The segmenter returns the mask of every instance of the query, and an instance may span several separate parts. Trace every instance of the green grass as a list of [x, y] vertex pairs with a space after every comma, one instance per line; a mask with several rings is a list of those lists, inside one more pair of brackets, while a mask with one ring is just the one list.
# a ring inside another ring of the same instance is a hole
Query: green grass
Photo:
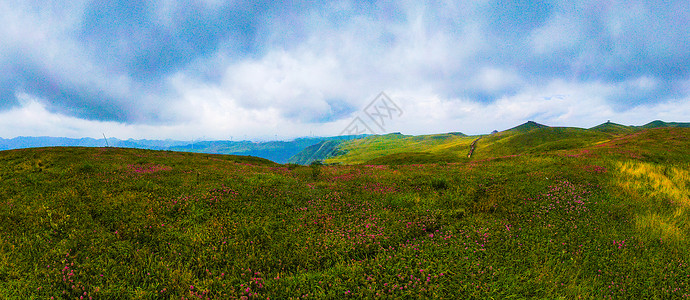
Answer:
[[[345, 164], [409, 164], [439, 162], [465, 162], [476, 159], [514, 155], [543, 153], [559, 150], [579, 149], [608, 141], [621, 136], [621, 132], [613, 132], [599, 128], [586, 129], [563, 127], [550, 127], [531, 122], [496, 134], [477, 136], [470, 136], [447, 134], [443, 134], [416, 136], [406, 136], [398, 134], [375, 136], [344, 142], [338, 145], [339, 155], [332, 156], [324, 161], [328, 163]], [[471, 159], [467, 157], [470, 145], [476, 138], [480, 138]], [[635, 132], [640, 130], [635, 129], [629, 132]]]
[[656, 120], [642, 126], [641, 127], [641, 128], [650, 129], [654, 128], [675, 127], [690, 128], [690, 123], [669, 122], [665, 122], [660, 120]]
[[488, 135], [468, 136], [461, 133], [454, 133], [413, 136], [406, 136], [399, 133], [373, 136], [362, 139], [333, 141], [312, 146], [292, 157], [290, 162], [308, 165], [312, 160], [320, 160], [332, 164], [386, 164], [391, 165], [439, 162], [466, 162], [470, 144], [476, 139], [481, 138], [472, 157], [476, 159], [504, 156], [543, 153], [562, 150], [580, 149], [640, 134], [647, 129], [674, 127], [689, 127], [690, 123], [667, 123], [660, 121], [655, 121], [643, 126], [627, 126], [609, 122], [587, 129], [568, 127], [551, 127], [530, 121], [513, 128]]
[[[393, 164], [405, 162], [399, 158], [409, 155], [413, 161], [419, 160], [428, 161], [430, 157], [437, 157], [439, 161], [452, 162], [466, 161], [466, 156], [468, 152], [469, 146], [476, 137], [471, 137], [450, 133], [444, 134], [417, 136], [408, 136], [397, 134], [391, 134], [379, 136], [372, 136], [365, 138], [345, 142], [340, 145], [340, 149], [344, 154], [324, 160], [328, 163], [351, 164], [362, 164], [370, 162], [375, 163], [386, 163], [389, 159]], [[393, 155], [387, 158], [382, 157]]]
[[455, 162], [459, 160], [458, 154], [448, 153], [441, 154], [426, 152], [405, 152], [399, 153], [391, 154], [369, 160], [364, 164], [371, 165], [395, 165], [418, 164], [441, 163]]
[[[644, 130], [627, 135], [592, 134], [568, 129], [539, 128], [528, 132], [482, 138], [474, 158], [464, 157], [473, 137], [423, 137], [391, 136], [377, 137], [365, 147], [376, 153], [348, 152], [351, 161], [366, 162], [388, 156], [383, 165], [280, 165], [258, 158], [110, 148], [44, 148], [0, 152], [0, 294], [6, 299], [147, 299], [318, 298], [479, 298], [483, 299], [536, 298], [558, 299], [593, 298], [665, 299], [690, 297], [690, 213], [688, 190], [690, 167], [688, 129], [677, 128]], [[554, 139], [571, 143], [567, 147], [545, 146]], [[416, 164], [394, 162], [416, 158]], [[447, 161], [434, 160], [448, 154]]]
[[632, 126], [627, 126], [611, 122], [607, 122], [593, 127], [589, 130], [603, 132], [613, 134], [629, 134], [634, 132], [640, 130], [640, 128]]
[[610, 139], [611, 135], [604, 133], [583, 129], [563, 127], [543, 127], [525, 131], [508, 131], [488, 136], [480, 140], [475, 151], [474, 157], [479, 158], [484, 158], [510, 155], [531, 154], [544, 153], [558, 150], [577, 149], [592, 145], [596, 143]]

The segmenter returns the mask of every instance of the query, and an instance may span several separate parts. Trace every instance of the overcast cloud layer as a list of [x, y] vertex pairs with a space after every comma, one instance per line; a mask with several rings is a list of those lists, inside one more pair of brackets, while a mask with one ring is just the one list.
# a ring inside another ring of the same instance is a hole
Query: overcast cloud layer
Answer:
[[231, 139], [268, 139], [315, 135], [338, 135], [383, 90], [404, 111], [375, 133], [399, 131], [410, 135], [454, 131], [476, 134], [505, 129], [529, 120], [556, 126], [590, 127], [609, 120], [638, 126], [653, 120], [690, 121], [690, 11], [687, 1], [428, 1], [331, 1], [316, 4], [309, 1], [222, 1], [218, 0], [176, 1], [18, 1], [0, 0], [0, 137], [39, 136], [98, 137], [103, 133], [120, 138]]

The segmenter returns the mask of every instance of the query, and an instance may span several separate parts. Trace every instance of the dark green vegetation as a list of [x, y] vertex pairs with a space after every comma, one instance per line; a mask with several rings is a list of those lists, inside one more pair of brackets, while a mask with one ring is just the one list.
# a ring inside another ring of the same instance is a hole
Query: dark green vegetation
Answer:
[[[394, 135], [350, 141], [350, 151], [341, 158], [359, 162], [383, 160], [384, 165], [281, 165], [259, 158], [114, 148], [43, 148], [0, 152], [0, 295], [8, 299], [83, 299], [252, 298], [422, 298], [618, 298], [665, 299], [690, 297], [690, 141], [690, 129], [676, 128], [637, 130], [627, 135], [578, 129], [546, 127], [482, 137], [472, 158], [466, 158], [467, 147], [475, 138], [449, 134], [420, 137]], [[418, 164], [404, 163], [408, 157]]]
[[307, 165], [315, 161], [320, 161], [328, 157], [332, 157], [344, 154], [342, 150], [339, 150], [339, 146], [344, 140], [329, 140], [327, 141], [323, 141], [313, 145], [307, 147], [289, 159], [288, 162], [296, 164]]

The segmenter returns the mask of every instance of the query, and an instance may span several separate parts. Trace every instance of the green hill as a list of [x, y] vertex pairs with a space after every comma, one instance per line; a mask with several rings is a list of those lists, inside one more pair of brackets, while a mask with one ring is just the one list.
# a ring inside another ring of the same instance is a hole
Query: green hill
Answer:
[[590, 130], [613, 134], [628, 134], [636, 131], [640, 129], [633, 126], [627, 126], [615, 123], [608, 121], [610, 122], [603, 123], [594, 127], [590, 128]]
[[585, 129], [568, 127], [539, 127], [528, 131], [522, 130], [509, 130], [493, 135], [488, 136], [479, 141], [474, 156], [476, 158], [483, 158], [532, 153], [544, 153], [553, 151], [580, 148], [610, 139], [610, 135], [605, 133]]
[[667, 122], [665, 122], [660, 120], [656, 120], [642, 126], [640, 127], [649, 129], [650, 128], [658, 128], [673, 127], [690, 128], [690, 123]]
[[[587, 129], [571, 127], [551, 127], [531, 121], [504, 131], [481, 136], [473, 136], [459, 135], [454, 133], [416, 136], [407, 136], [399, 134], [393, 134], [378, 136], [371, 136], [365, 139], [353, 141], [345, 141], [338, 145], [339, 152], [330, 152], [326, 155], [318, 157], [329, 163], [344, 164], [387, 164], [391, 165], [445, 162], [463, 162], [475, 159], [484, 159], [514, 155], [531, 154], [544, 154], [584, 148], [607, 142], [618, 137], [638, 133], [648, 127], [684, 127], [686, 123], [668, 123], [656, 121], [642, 127], [628, 126], [609, 122]], [[471, 158], [467, 157], [470, 145], [476, 138], [481, 138], [478, 142]]]
[[328, 139], [330, 138], [302, 138], [291, 141], [274, 141], [262, 142], [240, 141], [201, 141], [191, 144], [181, 145], [170, 147], [166, 150], [203, 153], [241, 155], [262, 157], [278, 163], [285, 163], [289, 161], [289, 158], [298, 153], [307, 147]]
[[321, 137], [301, 138], [289, 141], [271, 141], [261, 142], [216, 140], [218, 141], [198, 141], [194, 142], [170, 140], [121, 140], [114, 138], [103, 139], [83, 138], [79, 139], [47, 137], [17, 137], [10, 139], [0, 139], [0, 150], [20, 149], [34, 147], [99, 147], [108, 146], [122, 148], [133, 148], [155, 150], [167, 150], [187, 152], [240, 155], [262, 157], [280, 163], [286, 163], [289, 158], [307, 147], [325, 140], [343, 139], [348, 137], [335, 137], [325, 138]]
[[[373, 136], [361, 140], [344, 142], [338, 146], [344, 154], [333, 156], [324, 160], [329, 163], [350, 164], [415, 164], [427, 162], [463, 162], [468, 160], [531, 153], [543, 153], [553, 151], [580, 148], [608, 140], [613, 135], [601, 131], [576, 128], [554, 127], [549, 127], [534, 123], [527, 123], [512, 129], [485, 136], [459, 136], [447, 134], [416, 136], [393, 135]], [[477, 144], [476, 149], [471, 159], [467, 157], [471, 142], [481, 137]]]
[[524, 132], [540, 128], [544, 128], [548, 127], [548, 126], [534, 122], [535, 121], [529, 121], [525, 123], [509, 129], [505, 131], [522, 132]]
[[422, 136], [387, 135], [343, 142], [349, 153], [335, 157], [365, 162], [385, 160], [386, 165], [280, 165], [261, 158], [116, 148], [42, 148], [0, 151], [0, 295], [5, 299], [212, 299], [377, 298], [548, 299], [605, 298], [678, 299], [690, 295], [688, 282], [690, 259], [690, 151], [690, 128], [645, 129], [621, 136], [581, 129], [542, 127], [525, 132], [503, 132], [481, 138], [474, 157], [466, 158], [467, 147], [475, 138], [449, 134]]
[[345, 153], [339, 149], [339, 145], [344, 141], [340, 140], [329, 140], [327, 141], [323, 141], [317, 144], [308, 147], [303, 150], [290, 158], [287, 162], [296, 164], [307, 165], [315, 161], [322, 161], [327, 158], [340, 155]]
[[361, 164], [371, 162], [383, 163], [387, 160], [383, 157], [390, 155], [396, 155], [392, 157], [396, 164], [404, 161], [400, 158], [406, 155], [433, 157], [437, 158], [437, 161], [455, 162], [464, 160], [469, 146], [476, 137], [471, 137], [450, 133], [446, 134], [441, 134], [417, 136], [408, 136], [400, 134], [392, 134], [376, 136], [372, 136], [362, 139], [343, 142], [339, 148], [344, 154], [326, 159], [325, 162], [329, 163], [346, 164]]

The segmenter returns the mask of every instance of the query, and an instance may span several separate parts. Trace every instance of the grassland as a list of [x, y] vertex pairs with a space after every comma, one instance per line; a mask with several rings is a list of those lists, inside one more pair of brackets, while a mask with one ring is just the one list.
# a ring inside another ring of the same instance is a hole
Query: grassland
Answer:
[[[620, 298], [665, 299], [690, 297], [690, 204], [688, 189], [690, 182], [690, 128], [650, 129], [618, 134], [564, 129], [537, 128], [522, 132], [482, 137], [472, 158], [466, 158], [468, 145], [477, 137], [447, 136], [440, 138], [393, 135], [369, 139], [366, 152], [356, 146], [338, 160], [349, 163], [382, 160], [378, 165], [356, 164], [329, 166], [281, 165], [250, 157], [108, 148], [43, 148], [0, 152], [0, 294], [6, 299], [153, 299], [420, 298], [565, 298]], [[415, 156], [420, 164], [396, 163]]]
[[361, 139], [344, 140], [329, 146], [327, 151], [316, 155], [313, 151], [304, 151], [293, 157], [291, 162], [303, 164], [316, 160], [320, 160], [330, 164], [382, 164], [391, 165], [448, 162], [468, 162], [468, 151], [473, 141], [481, 138], [473, 154], [473, 158], [486, 158], [534, 153], [543, 153], [559, 150], [577, 149], [603, 143], [648, 129], [677, 128], [689, 128], [690, 123], [669, 123], [657, 120], [641, 126], [627, 126], [610, 122], [610, 121], [588, 129], [569, 127], [551, 127], [531, 121], [501, 132], [496, 132], [486, 135], [468, 136], [458, 133], [454, 133], [414, 136], [395, 134], [372, 136]]
[[332, 164], [357, 164], [370, 163], [375, 164], [398, 163], [408, 164], [442, 162], [454, 162], [467, 161], [466, 157], [468, 152], [469, 146], [477, 137], [471, 137], [448, 133], [450, 134], [442, 134], [419, 136], [409, 136], [398, 134], [391, 134], [379, 136], [373, 136], [349, 141], [340, 145], [340, 151], [344, 154], [326, 159], [325, 162]]

